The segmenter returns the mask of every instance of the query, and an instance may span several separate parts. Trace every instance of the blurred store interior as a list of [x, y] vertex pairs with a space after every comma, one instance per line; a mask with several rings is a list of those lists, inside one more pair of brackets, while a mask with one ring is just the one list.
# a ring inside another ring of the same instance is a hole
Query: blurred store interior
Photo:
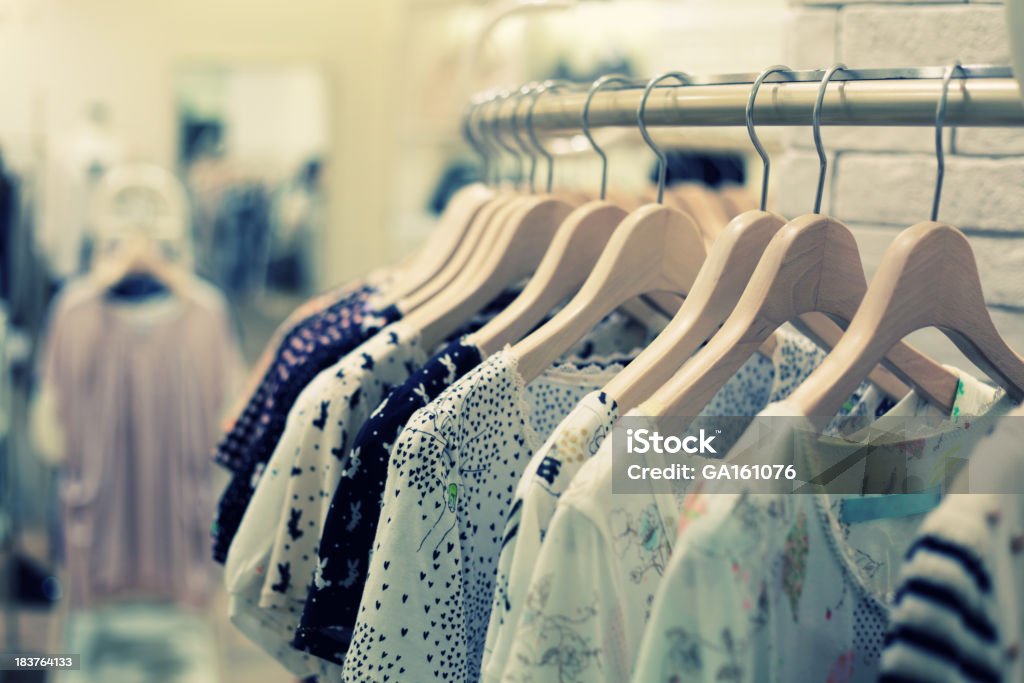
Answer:
[[[0, 0], [0, 653], [81, 654], [80, 670], [0, 672], [0, 683], [307, 683], [313, 655], [294, 666], [298, 645], [281, 653], [242, 632], [244, 604], [226, 587], [225, 550], [210, 544], [224, 534], [233, 490], [243, 488], [240, 517], [267, 479], [271, 457], [290, 420], [302, 418], [324, 433], [329, 401], [296, 398], [336, 357], [306, 361], [362, 334], [340, 354], [341, 359], [403, 315], [381, 290], [429, 259], [432, 232], [465, 187], [488, 193], [472, 211], [500, 216], [509, 187], [526, 196], [530, 159], [505, 131], [473, 129], [473, 115], [553, 94], [567, 82], [578, 100], [601, 75], [620, 74], [636, 92], [656, 74], [747, 75], [717, 82], [745, 95], [753, 77], [775, 63], [807, 71], [801, 83], [766, 82], [757, 111], [785, 110], [781, 85], [807, 99], [828, 66], [860, 54], [852, 68], [930, 67], [915, 97], [880, 104], [869, 123], [917, 102], [913, 126], [826, 127], [827, 180], [809, 126], [762, 125], [757, 132], [773, 163], [769, 189], [762, 195], [763, 168], [740, 114], [728, 125], [650, 128], [667, 157], [667, 186], [684, 185], [714, 205], [715, 229], [700, 228], [709, 249], [726, 223], [759, 203], [793, 219], [825, 201], [822, 212], [847, 223], [869, 279], [892, 240], [938, 205], [933, 104], [937, 69], [954, 61], [1002, 66], [1012, 59], [1001, 2], [750, 0]], [[1019, 129], [990, 138], [952, 123], [937, 135], [949, 158], [942, 217], [968, 234], [986, 291], [973, 313], [989, 310], [1010, 348], [1024, 345], [1020, 183], [1024, 175], [1024, 138]], [[543, 138], [556, 161], [537, 164], [535, 181], [565, 213], [597, 196], [602, 162], [579, 127]], [[658, 161], [634, 125], [593, 130], [607, 154], [607, 188], [624, 216], [657, 197]], [[277, 564], [278, 586], [312, 596], [325, 580], [319, 549], [291, 551], [307, 523], [281, 492], [267, 536], [306, 563], [304, 576], [289, 578], [289, 563]], [[474, 321], [464, 310], [463, 322], [414, 352], [399, 380], [366, 379], [378, 393], [367, 414]], [[948, 363], [977, 370], [935, 329], [909, 336], [947, 380]], [[268, 547], [253, 591], [293, 646], [299, 618], [264, 606], [272, 581]], [[990, 97], [1007, 125], [1014, 125], [1012, 72], [978, 76], [1006, 87]], [[948, 116], [985, 115], [986, 99], [972, 111], [962, 90], [976, 73], [954, 82]], [[344, 427], [337, 461], [362, 466]], [[451, 483], [433, 507], [455, 512], [460, 489]], [[232, 435], [242, 427], [265, 451], [248, 455]], [[321, 681], [338, 680], [341, 663], [319, 661]], [[657, 325], [622, 315], [654, 336], [671, 316], [662, 309]], [[824, 83], [831, 114], [847, 91]], [[551, 654], [585, 667], [569, 644]], [[802, 564], [780, 591], [802, 588]], [[326, 502], [307, 496], [326, 529]], [[889, 74], [878, 91], [884, 95], [903, 81]], [[494, 288], [495, 296], [516, 290], [521, 278]], [[644, 347], [652, 335], [608, 355]], [[806, 562], [806, 534], [793, 555]], [[667, 110], [667, 88], [651, 101]], [[861, 681], [844, 670], [828, 680]]]
[[[0, 273], [4, 299], [3, 458], [0, 551], [4, 592], [0, 652], [80, 653], [89, 666], [48, 678], [66, 683], [273, 683], [294, 678], [228, 625], [223, 596], [216, 592], [197, 602], [145, 592], [109, 600], [79, 601], [67, 565], [77, 528], [63, 516], [60, 426], [47, 423], [47, 398], [36, 382], [53, 298], [101, 264], [106, 250], [134, 226], [147, 225], [163, 252], [218, 291], [228, 303], [227, 327], [237, 338], [244, 365], [253, 364], [277, 325], [308, 296], [409, 254], [420, 244], [453, 191], [478, 177], [476, 160], [460, 135], [461, 112], [470, 94], [495, 85], [558, 78], [587, 82], [608, 71], [641, 76], [681, 65], [695, 72], [752, 72], [783, 58], [785, 12], [783, 0], [703, 0], [518, 3], [448, 0], [252, 0], [242, 3], [225, 0], [0, 0], [0, 223], [4, 250]], [[646, 186], [654, 163], [634, 130], [610, 138], [610, 182], [621, 189]], [[709, 133], [701, 145], [740, 170], [752, 152], [739, 130]], [[559, 142], [570, 151], [559, 163], [559, 179], [591, 178], [598, 167], [578, 138]], [[73, 344], [101, 344], [103, 329], [90, 325], [66, 333]], [[217, 493], [225, 477], [211, 465], [199, 485]], [[43, 674], [6, 672], [0, 680], [43, 680]], [[199, 518], [211, 518], [209, 496], [195, 499]], [[126, 283], [125, 297], [142, 296], [148, 283]], [[744, 43], [743, 50], [714, 51], [722, 41]]]

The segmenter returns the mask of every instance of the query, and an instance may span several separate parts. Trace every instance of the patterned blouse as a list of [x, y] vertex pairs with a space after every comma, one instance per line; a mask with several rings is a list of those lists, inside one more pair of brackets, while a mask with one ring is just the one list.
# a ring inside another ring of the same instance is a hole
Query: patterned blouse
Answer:
[[229, 433], [223, 437], [217, 449], [216, 461], [234, 473], [221, 497], [212, 530], [214, 560], [223, 563], [255, 486], [283, 431], [288, 413], [302, 390], [320, 372], [401, 315], [394, 305], [378, 311], [370, 301], [374, 290], [365, 286], [296, 326], [284, 339], [271, 366]]

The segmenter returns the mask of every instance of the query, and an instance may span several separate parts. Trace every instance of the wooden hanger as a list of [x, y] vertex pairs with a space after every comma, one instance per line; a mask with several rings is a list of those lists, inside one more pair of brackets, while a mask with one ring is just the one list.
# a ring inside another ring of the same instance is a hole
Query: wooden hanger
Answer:
[[522, 292], [506, 309], [471, 336], [472, 343], [480, 348], [484, 356], [491, 355], [510, 343], [516, 342], [534, 327], [557, 305], [576, 292], [593, 268], [612, 233], [628, 213], [625, 209], [605, 200], [607, 192], [607, 155], [596, 142], [589, 129], [589, 111], [593, 96], [608, 84], [629, 85], [630, 79], [620, 75], [606, 75], [596, 80], [588, 91], [581, 117], [581, 125], [584, 134], [601, 160], [601, 174], [599, 199], [584, 204], [573, 211], [559, 227], [536, 272]]
[[591, 273], [576, 296], [547, 323], [514, 346], [512, 351], [518, 360], [518, 372], [526, 382], [532, 381], [606, 315], [625, 302], [648, 292], [663, 291], [685, 294], [691, 287], [705, 256], [703, 236], [691, 217], [660, 203], [664, 196], [666, 161], [664, 152], [656, 146], [646, 131], [644, 116], [647, 99], [655, 86], [666, 78], [675, 78], [685, 84], [689, 79], [683, 74], [671, 72], [652, 79], [646, 86], [638, 112], [638, 126], [646, 142], [659, 157], [659, 204], [644, 206], [627, 215], [614, 232]]
[[774, 214], [754, 211], [737, 217], [718, 236], [683, 305], [665, 328], [632, 362], [605, 385], [604, 392], [615, 400], [623, 412], [627, 412], [653, 393], [716, 331], [732, 310], [748, 282], [760, 257], [772, 237], [785, 222], [783, 218]]
[[189, 276], [181, 267], [171, 262], [162, 255], [153, 238], [147, 234], [138, 231], [127, 235], [113, 253], [100, 255], [88, 276], [101, 289], [110, 289], [132, 274], [144, 273], [153, 277], [176, 295], [184, 295], [187, 291]]
[[[966, 237], [957, 229], [946, 224], [930, 221], [918, 224], [902, 232], [887, 250], [859, 309], [843, 337], [823, 363], [790, 398], [809, 416], [824, 416], [835, 405], [842, 405], [841, 392], [852, 385], [854, 389], [866, 367], [870, 367], [911, 332], [929, 327], [939, 328], [974, 363], [1001, 385], [1016, 402], [1024, 398], [1024, 359], [1010, 348], [997, 331], [986, 306], [973, 253]], [[951, 409], [956, 387], [942, 386], [946, 413]]]
[[[575, 207], [566, 201], [550, 194], [553, 173], [549, 164], [548, 194], [522, 197], [504, 208], [505, 215], [500, 230], [491, 233], [492, 239], [476, 251], [481, 259], [475, 267], [468, 266], [442, 291], [404, 318], [406, 322], [420, 331], [423, 345], [427, 348], [434, 347], [454, 332], [472, 315], [492, 300], [504, 289], [524, 279], [535, 271], [552, 241], [558, 227]], [[541, 95], [553, 87], [546, 83], [538, 87], [529, 111], [527, 125], [531, 127], [533, 107]]]
[[954, 72], [960, 65], [956, 63], [948, 68], [944, 77], [941, 98], [936, 110], [936, 152], [938, 169], [931, 221], [920, 223], [902, 232], [886, 251], [861, 306], [843, 338], [825, 361], [791, 397], [792, 401], [817, 422], [842, 402], [841, 392], [855, 385], [859, 376], [889, 349], [911, 332], [928, 327], [938, 328], [972, 361], [1003, 387], [1012, 399], [1019, 402], [1024, 396], [1024, 358], [1012, 350], [997, 331], [986, 306], [975, 259], [967, 238], [955, 227], [936, 222], [944, 173], [944, 156], [942, 146], [942, 124], [949, 84]]
[[[428, 282], [397, 301], [399, 308], [408, 314], [441, 294], [454, 280], [468, 271], [481, 267], [487, 251], [496, 243], [511, 213], [528, 198], [514, 186], [494, 195], [477, 213], [464, 234], [454, 253], [440, 272]], [[515, 184], [522, 175], [522, 161], [517, 151], [503, 142], [495, 124], [488, 130], [481, 126], [479, 138], [472, 138], [485, 161], [485, 170], [493, 166], [497, 172], [494, 183], [501, 183], [501, 174], [497, 163], [492, 162], [491, 155], [483, 151], [489, 147], [494, 154], [494, 161], [500, 160], [500, 150], [504, 149], [515, 160], [516, 170], [513, 174]], [[495, 120], [502, 104], [512, 96], [507, 90], [493, 95], [476, 108], [474, 112], [490, 105], [495, 106]], [[534, 157], [530, 175], [530, 183], [532, 189], [536, 163]], [[516, 106], [518, 98], [530, 92], [525, 85], [517, 95]]]
[[[821, 312], [842, 322], [851, 320], [867, 287], [856, 244], [850, 231], [839, 222], [823, 216], [809, 215], [797, 219], [784, 226], [770, 242], [733, 312], [710, 341], [687, 362], [678, 373], [653, 395], [651, 401], [656, 415], [696, 416], [714, 395], [775, 329], [808, 313]], [[939, 402], [952, 398], [952, 390], [946, 395], [948, 384], [932, 385], [929, 375], [948, 376], [948, 372], [907, 345], [901, 344], [893, 348], [886, 366], [912, 381], [914, 377], [931, 391], [931, 400]]]
[[[809, 313], [824, 313], [843, 322], [851, 321], [866, 289], [865, 277], [855, 240], [849, 230], [836, 220], [815, 213], [794, 220], [782, 227], [771, 240], [732, 313], [711, 340], [684, 365], [676, 375], [653, 394], [650, 401], [652, 413], [658, 416], [696, 416], [772, 332], [785, 323], [792, 321], [805, 328], [797, 319]], [[933, 401], [948, 400], [953, 394], [945, 395], [952, 374], [903, 343], [895, 346], [886, 360], [888, 366], [924, 389]], [[770, 161], [753, 128], [753, 109], [759, 85], [772, 73], [788, 70], [784, 67], [771, 67], [760, 74], [753, 84], [747, 107], [748, 133], [765, 166], [762, 188], [762, 211], [766, 198]], [[815, 109], [820, 111], [821, 96]], [[825, 80], [819, 94], [824, 93]]]
[[474, 220], [486, 204], [496, 197], [494, 190], [481, 183], [474, 183], [458, 190], [451, 198], [424, 244], [402, 270], [400, 278], [388, 292], [389, 297], [398, 300], [408, 296], [426, 285], [444, 269], [445, 265], [452, 260], [465, 240]]
[[456, 251], [437, 275], [429, 281], [397, 302], [398, 308], [407, 315], [434, 299], [475, 262], [479, 263], [479, 257], [486, 248], [485, 244], [492, 244], [508, 216], [508, 208], [517, 196], [504, 191], [492, 198], [477, 212]]
[[[483, 183], [473, 183], [458, 190], [450, 199], [436, 226], [420, 249], [400, 269], [401, 274], [397, 282], [389, 289], [388, 296], [395, 301], [404, 299], [432, 281], [455, 256], [464, 243], [475, 218], [484, 206], [495, 197], [495, 191]], [[484, 179], [489, 177], [490, 159], [482, 143], [473, 130], [473, 119], [486, 102], [473, 102], [463, 119], [462, 132], [464, 138], [481, 158]]]

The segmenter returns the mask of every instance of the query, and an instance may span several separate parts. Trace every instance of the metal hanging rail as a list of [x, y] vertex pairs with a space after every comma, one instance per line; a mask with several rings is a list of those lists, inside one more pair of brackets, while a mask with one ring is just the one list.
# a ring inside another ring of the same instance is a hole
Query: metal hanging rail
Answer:
[[[944, 67], [849, 70], [835, 74], [828, 88], [822, 111], [823, 125], [934, 126], [935, 111], [941, 92]], [[691, 85], [658, 87], [648, 99], [645, 119], [648, 126], [742, 126], [750, 87], [758, 74], [733, 74], [705, 77], [693, 76]], [[1009, 66], [963, 66], [967, 78], [956, 75], [948, 95], [946, 125], [980, 127], [1024, 127], [1024, 101]], [[781, 72], [762, 85], [754, 113], [757, 126], [811, 125], [812, 111], [824, 70]], [[579, 130], [588, 84], [580, 84], [580, 89], [545, 94], [536, 101], [532, 116], [533, 129], [539, 134]], [[597, 92], [590, 105], [589, 120], [591, 127], [634, 127], [644, 84], [638, 82], [631, 88]], [[515, 111], [521, 126], [522, 109], [518, 107], [481, 107], [475, 120], [509, 130]]]

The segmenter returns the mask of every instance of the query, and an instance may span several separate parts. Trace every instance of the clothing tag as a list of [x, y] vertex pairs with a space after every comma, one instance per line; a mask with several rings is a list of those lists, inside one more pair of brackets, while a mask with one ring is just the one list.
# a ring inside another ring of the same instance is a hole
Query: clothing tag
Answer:
[[927, 513], [936, 507], [941, 499], [941, 487], [937, 486], [919, 493], [889, 494], [878, 496], [844, 499], [840, 501], [840, 522], [847, 524], [853, 524], [875, 520], [909, 516]]

